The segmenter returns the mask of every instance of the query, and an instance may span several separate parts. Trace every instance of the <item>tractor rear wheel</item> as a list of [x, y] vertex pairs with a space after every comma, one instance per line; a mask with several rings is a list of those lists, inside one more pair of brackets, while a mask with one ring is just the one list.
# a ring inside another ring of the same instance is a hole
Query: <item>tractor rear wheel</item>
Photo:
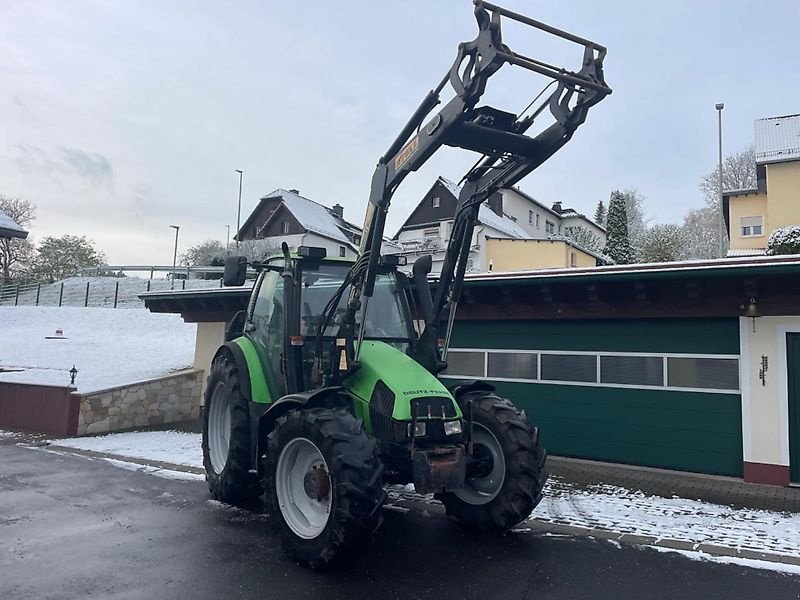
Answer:
[[248, 401], [240, 392], [240, 375], [234, 361], [224, 354], [213, 360], [205, 394], [202, 443], [203, 461], [210, 492], [215, 499], [229, 504], [244, 505], [251, 503], [262, 493], [258, 477], [250, 471], [251, 440]]
[[542, 498], [542, 492], [547, 476], [545, 469], [546, 453], [539, 445], [537, 428], [529, 424], [526, 415], [509, 401], [489, 392], [479, 391], [466, 394], [461, 401], [463, 408], [470, 399], [473, 404], [473, 460], [468, 467], [466, 481], [460, 490], [436, 496], [444, 503], [447, 513], [462, 523], [484, 529], [504, 529], [514, 526], [527, 518]]
[[375, 455], [375, 441], [364, 432], [361, 421], [342, 409], [311, 408], [291, 411], [279, 418], [269, 437], [265, 473], [265, 486], [285, 549], [295, 559], [314, 568], [321, 568], [351, 557], [364, 548], [382, 521], [381, 508], [385, 498], [382, 482], [383, 467]]

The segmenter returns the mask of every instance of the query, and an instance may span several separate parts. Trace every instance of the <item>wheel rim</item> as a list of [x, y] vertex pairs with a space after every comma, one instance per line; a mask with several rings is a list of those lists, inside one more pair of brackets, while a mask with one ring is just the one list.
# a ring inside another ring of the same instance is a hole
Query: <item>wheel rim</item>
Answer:
[[230, 408], [227, 390], [225, 383], [221, 381], [216, 383], [211, 398], [208, 429], [208, 442], [211, 465], [215, 473], [219, 475], [225, 467], [229, 451], [231, 427]]
[[502, 488], [505, 476], [505, 463], [502, 448], [496, 436], [486, 427], [478, 423], [473, 424], [473, 443], [476, 452], [484, 452], [492, 461], [492, 466], [488, 472], [479, 476], [467, 476], [464, 485], [458, 490], [454, 492], [457, 497], [468, 504], [477, 505], [486, 504], [495, 498]]
[[275, 487], [280, 510], [287, 525], [296, 535], [304, 539], [312, 539], [320, 535], [327, 525], [331, 512], [332, 493], [328, 466], [322, 454], [315, 444], [306, 438], [294, 438], [281, 451], [278, 459], [275, 477]]

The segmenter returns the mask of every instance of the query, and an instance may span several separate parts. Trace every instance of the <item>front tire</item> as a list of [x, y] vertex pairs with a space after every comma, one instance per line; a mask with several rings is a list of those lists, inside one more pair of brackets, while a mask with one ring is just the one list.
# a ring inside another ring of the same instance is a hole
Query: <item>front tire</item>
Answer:
[[364, 432], [361, 421], [342, 409], [312, 408], [303, 410], [293, 410], [280, 417], [269, 436], [265, 475], [265, 485], [273, 514], [279, 521], [279, 529], [285, 550], [297, 560], [314, 568], [324, 567], [351, 558], [364, 548], [382, 521], [381, 508], [385, 498], [382, 482], [383, 467], [375, 455], [375, 441]]
[[204, 467], [210, 492], [215, 499], [227, 503], [241, 506], [250, 504], [261, 494], [258, 476], [250, 472], [251, 439], [248, 401], [241, 393], [239, 372], [233, 360], [224, 354], [217, 357], [212, 364], [205, 392], [202, 446]]
[[512, 527], [527, 518], [540, 501], [547, 474], [545, 470], [546, 452], [539, 446], [538, 429], [529, 424], [526, 415], [509, 401], [490, 393], [480, 391], [466, 394], [462, 402], [463, 407], [468, 399], [473, 402], [473, 438], [474, 454], [480, 461], [477, 465], [468, 469], [466, 481], [462, 490], [442, 494], [438, 497], [443, 503], [448, 514], [465, 524], [486, 530], [500, 530]]

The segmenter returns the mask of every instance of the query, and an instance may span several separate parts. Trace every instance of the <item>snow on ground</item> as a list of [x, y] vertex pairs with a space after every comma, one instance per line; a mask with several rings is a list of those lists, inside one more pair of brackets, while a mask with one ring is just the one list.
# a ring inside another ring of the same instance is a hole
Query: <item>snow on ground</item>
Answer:
[[[0, 381], [62, 385], [68, 385], [70, 381], [69, 371], [74, 364], [78, 371], [75, 384], [79, 391], [88, 392], [160, 376], [192, 365], [196, 325], [184, 323], [179, 315], [151, 313], [145, 310], [118, 310], [103, 308], [40, 307], [21, 306], [17, 307], [0, 307], [0, 369], [24, 369], [16, 372], [0, 372]], [[57, 330], [61, 328], [66, 339], [45, 339]]]
[[645, 546], [643, 547], [666, 553], [675, 553], [680, 554], [692, 560], [736, 565], [753, 568], [767, 569], [795, 575], [800, 575], [800, 566], [789, 564], [769, 562], [743, 558], [712, 555], [703, 552], [679, 550], [653, 546]]
[[532, 518], [539, 521], [602, 529], [623, 533], [652, 536], [658, 539], [673, 539], [796, 556], [800, 556], [800, 515], [748, 509], [735, 509], [730, 507], [677, 497], [667, 498], [648, 496], [641, 492], [610, 485], [598, 485], [585, 489], [576, 489], [558, 478], [551, 477], [541, 503], [532, 514]]
[[0, 439], [5, 438], [13, 437], [19, 434], [12, 432], [0, 430]]
[[[796, 556], [800, 556], [800, 514], [741, 509], [681, 498], [662, 498], [610, 485], [598, 485], [579, 490], [556, 477], [551, 477], [544, 492], [544, 498], [530, 518], [538, 521], [602, 529], [616, 532], [652, 536], [658, 539], [673, 539]], [[53, 443], [70, 447], [197, 467], [202, 467], [201, 434], [170, 432], [133, 432], [65, 440], [54, 440]], [[432, 497], [415, 494], [413, 485], [390, 487], [389, 502], [401, 500], [429, 503], [435, 502]]]
[[86, 437], [55, 440], [51, 440], [53, 444], [73, 448], [117, 455], [133, 458], [165, 462], [180, 465], [203, 468], [200, 434], [178, 432], [174, 431], [154, 431], [152, 432], [126, 432], [94, 437]]

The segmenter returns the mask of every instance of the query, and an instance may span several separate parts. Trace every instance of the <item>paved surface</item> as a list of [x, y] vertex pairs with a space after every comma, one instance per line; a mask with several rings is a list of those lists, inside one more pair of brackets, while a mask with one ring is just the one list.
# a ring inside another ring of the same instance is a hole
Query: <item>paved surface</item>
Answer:
[[4, 600], [32, 598], [215, 598], [435, 598], [439, 599], [486, 598], [589, 599], [606, 598], [800, 598], [800, 578], [772, 572], [688, 560], [682, 556], [587, 539], [527, 533], [486, 536], [465, 531], [437, 513], [385, 511], [385, 523], [371, 548], [350, 569], [329, 573], [312, 573], [284, 557], [272, 532], [269, 515], [232, 509], [209, 501], [205, 483], [176, 481], [114, 467], [104, 461], [5, 444], [0, 447], [0, 597]]

